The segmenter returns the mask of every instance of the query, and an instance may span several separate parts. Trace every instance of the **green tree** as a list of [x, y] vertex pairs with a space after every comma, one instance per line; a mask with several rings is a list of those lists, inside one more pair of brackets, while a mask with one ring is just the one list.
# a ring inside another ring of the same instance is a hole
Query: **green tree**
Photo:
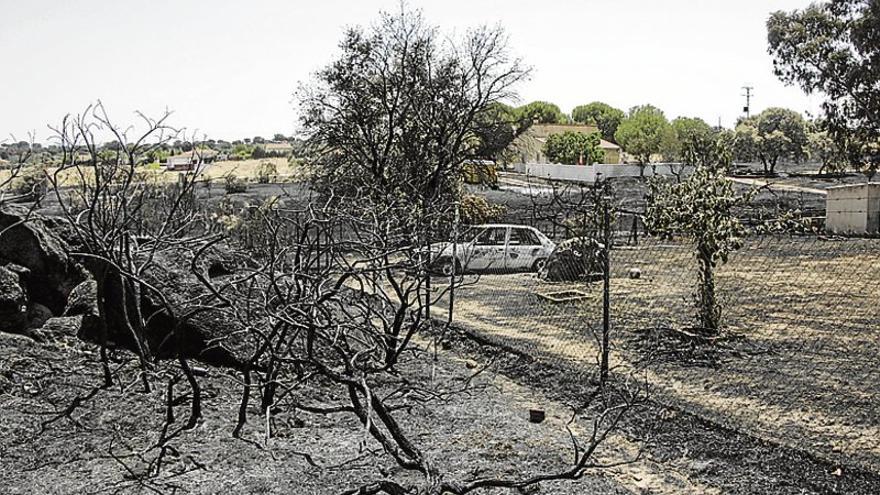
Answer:
[[255, 148], [249, 145], [245, 144], [238, 144], [233, 147], [232, 151], [232, 155], [237, 159], [245, 160], [252, 158]]
[[257, 172], [258, 183], [263, 184], [267, 184], [277, 179], [278, 174], [277, 167], [273, 162], [269, 161], [262, 161], [259, 166]]
[[756, 126], [741, 121], [736, 127], [734, 131], [734, 156], [737, 161], [750, 163], [758, 160], [758, 132]]
[[696, 156], [701, 150], [705, 148], [704, 144], [710, 140], [714, 139], [714, 131], [706, 122], [698, 118], [692, 118], [680, 117], [673, 120], [671, 124], [674, 136], [674, 146], [671, 150], [672, 152], [666, 159], [672, 161], [681, 161], [686, 164], [691, 165], [695, 165], [697, 160]]
[[475, 141], [472, 153], [475, 158], [482, 159], [488, 159], [503, 162], [509, 161], [508, 153], [512, 142], [530, 127], [532, 120], [520, 118], [516, 109], [499, 102], [493, 102], [476, 116], [474, 128]]
[[600, 131], [604, 140], [615, 142], [615, 134], [619, 125], [626, 115], [623, 111], [601, 102], [593, 102], [588, 104], [576, 107], [572, 112], [572, 120], [578, 123], [596, 125]]
[[756, 116], [741, 120], [736, 129], [737, 139], [737, 158], [746, 161], [759, 160], [762, 164], [765, 175], [773, 175], [780, 160], [791, 160], [798, 161], [807, 157], [808, 145], [806, 122], [798, 112], [781, 108], [770, 108]]
[[587, 165], [604, 161], [604, 152], [600, 147], [600, 140], [599, 133], [584, 134], [572, 131], [567, 131], [562, 133], [552, 134], [548, 137], [544, 145], [544, 152], [551, 162], [565, 164], [578, 164]]
[[535, 101], [516, 108], [517, 119], [539, 124], [563, 124], [568, 123], [569, 119], [560, 109], [556, 104], [543, 101]]
[[808, 131], [809, 154], [812, 159], [817, 161], [820, 165], [818, 172], [819, 174], [828, 173], [837, 173], [846, 170], [846, 157], [831, 134], [826, 130], [816, 128]]
[[715, 335], [721, 330], [722, 316], [722, 307], [716, 295], [715, 272], [718, 265], [726, 263], [731, 252], [740, 248], [747, 231], [735, 214], [735, 210], [748, 202], [752, 194], [737, 195], [733, 182], [726, 180], [724, 164], [718, 164], [699, 167], [685, 181], [674, 183], [659, 177], [653, 178], [650, 183], [650, 194], [645, 216], [646, 228], [654, 234], [687, 236], [692, 244], [698, 267], [698, 279], [694, 295], [694, 300], [697, 311], [696, 317], [699, 329], [709, 335]]
[[661, 152], [665, 143], [669, 140], [673, 132], [663, 112], [654, 106], [648, 105], [633, 107], [627, 117], [620, 124], [615, 134], [615, 140], [628, 153], [635, 156], [642, 168], [642, 176], [644, 172], [644, 165], [649, 164], [653, 155]]
[[469, 31], [460, 44], [441, 38], [434, 27], [425, 25], [420, 13], [406, 12], [400, 16], [384, 14], [380, 23], [369, 30], [352, 29], [346, 32], [338, 57], [317, 74], [314, 83], [300, 89], [301, 121], [311, 149], [316, 151], [312, 160], [315, 172], [314, 181], [317, 191], [328, 192], [332, 187], [335, 198], [350, 193], [367, 195], [369, 200], [388, 201], [400, 206], [401, 197], [421, 209], [424, 201], [442, 202], [457, 194], [457, 180], [464, 162], [473, 157], [474, 148], [480, 145], [480, 132], [493, 104], [513, 97], [512, 87], [528, 73], [520, 61], [507, 55], [503, 35], [499, 30], [485, 28]]
[[767, 24], [769, 49], [774, 61], [774, 72], [784, 83], [799, 85], [807, 94], [820, 93], [824, 95], [823, 111], [828, 133], [833, 137], [852, 167], [863, 172], [870, 180], [880, 167], [880, 87], [877, 83], [880, 72], [880, 9], [876, 0], [831, 0], [813, 4], [805, 9], [772, 14]]

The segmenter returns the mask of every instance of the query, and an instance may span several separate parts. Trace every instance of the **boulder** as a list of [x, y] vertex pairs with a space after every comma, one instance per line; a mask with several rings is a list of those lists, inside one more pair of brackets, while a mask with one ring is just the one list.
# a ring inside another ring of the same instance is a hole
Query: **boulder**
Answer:
[[54, 337], [64, 336], [77, 338], [81, 334], [84, 317], [80, 316], [66, 317], [53, 317], [48, 319], [39, 330], [41, 334]]
[[39, 303], [31, 303], [27, 309], [27, 327], [31, 329], [40, 329], [49, 319], [55, 317], [49, 308]]
[[[230, 314], [228, 309], [199, 312], [192, 316], [181, 319], [182, 315], [201, 305], [211, 305], [219, 302], [191, 271], [189, 255], [173, 251], [169, 251], [156, 256], [152, 269], [147, 274], [150, 284], [162, 291], [175, 311], [173, 316], [164, 310], [159, 298], [146, 293], [143, 303], [144, 307], [155, 314], [151, 326], [154, 337], [161, 337], [157, 349], [161, 357], [174, 355], [175, 343], [171, 340], [170, 330], [177, 326], [184, 355], [212, 365], [240, 368], [253, 351], [243, 340], [239, 322]], [[210, 277], [210, 268], [220, 259], [229, 272], [234, 272], [236, 265], [242, 263], [212, 250], [206, 253], [205, 261], [197, 268]], [[214, 278], [226, 276], [217, 273]]]
[[27, 298], [25, 290], [21, 284], [19, 275], [5, 266], [0, 266], [0, 330], [11, 333], [21, 333], [27, 326], [28, 321], [27, 314]]
[[[92, 257], [70, 258], [70, 243], [77, 241], [70, 231], [70, 225], [62, 219], [42, 217], [19, 207], [6, 205], [0, 209], [0, 331], [24, 333], [36, 337], [61, 325], [60, 333], [76, 332], [78, 337], [97, 343], [105, 342], [136, 351], [138, 346], [128, 324], [140, 310], [147, 323], [142, 337], [152, 357], [175, 358], [180, 350], [184, 356], [215, 365], [241, 368], [251, 350], [243, 345], [243, 338], [236, 343], [230, 337], [239, 330], [235, 319], [221, 311], [193, 311], [197, 306], [214, 304], [218, 301], [191, 272], [190, 251], [157, 252], [144, 278], [152, 287], [157, 287], [173, 309], [169, 312], [162, 302], [162, 298], [142, 287], [139, 294], [108, 262]], [[197, 268], [211, 278], [229, 276], [239, 263], [252, 261], [232, 259], [220, 246], [214, 246]], [[133, 303], [138, 297], [140, 305]]]
[[85, 279], [85, 274], [80, 266], [68, 257], [66, 243], [58, 233], [58, 221], [34, 214], [23, 208], [7, 205], [0, 208], [0, 263], [6, 265], [13, 264], [19, 267], [20, 282], [26, 293], [27, 300], [44, 306], [56, 315], [62, 314], [67, 303], [68, 295], [73, 288]]
[[82, 283], [73, 288], [68, 297], [67, 303], [63, 312], [64, 316], [91, 315], [95, 316], [99, 315], [97, 300], [97, 284], [94, 278], [89, 275]]
[[[236, 320], [222, 310], [197, 311], [192, 313], [198, 306], [215, 304], [217, 300], [190, 271], [191, 264], [186, 251], [155, 252], [149, 268], [143, 275], [144, 280], [162, 293], [162, 297], [143, 286], [140, 291], [139, 308], [131, 302], [135, 300], [131, 285], [125, 287], [111, 265], [93, 259], [85, 264], [93, 277], [73, 289], [65, 316], [83, 315], [80, 333], [81, 338], [97, 343], [104, 341], [136, 352], [138, 345], [126, 321], [139, 310], [146, 318], [146, 326], [142, 335], [142, 342], [151, 356], [166, 359], [176, 358], [179, 349], [183, 357], [194, 359], [213, 365], [242, 369], [251, 349], [243, 346], [243, 339], [232, 339], [240, 329]], [[163, 297], [171, 307], [171, 312], [164, 306]]]

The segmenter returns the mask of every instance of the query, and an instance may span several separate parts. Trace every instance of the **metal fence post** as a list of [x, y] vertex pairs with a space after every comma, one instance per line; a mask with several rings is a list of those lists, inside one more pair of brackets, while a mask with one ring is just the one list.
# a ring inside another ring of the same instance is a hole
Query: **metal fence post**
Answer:
[[603, 231], [604, 252], [603, 267], [603, 322], [601, 352], [600, 375], [600, 386], [604, 387], [607, 381], [609, 372], [609, 345], [610, 323], [610, 280], [611, 276], [610, 269], [611, 265], [610, 260], [610, 255], [612, 239], [611, 230], [611, 215], [609, 207], [610, 198], [603, 196]]

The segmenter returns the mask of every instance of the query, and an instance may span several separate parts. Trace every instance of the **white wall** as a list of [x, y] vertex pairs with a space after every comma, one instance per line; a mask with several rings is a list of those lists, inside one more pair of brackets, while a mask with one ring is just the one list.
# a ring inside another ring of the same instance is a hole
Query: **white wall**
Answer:
[[[596, 181], [597, 177], [604, 178], [627, 177], [640, 177], [643, 168], [638, 165], [618, 164], [594, 164], [590, 166], [529, 163], [527, 164], [514, 164], [513, 168], [516, 172], [540, 178], [592, 183]], [[667, 176], [679, 173], [684, 169], [688, 175], [690, 169], [677, 164], [653, 164], [644, 166], [644, 177], [650, 177], [655, 175], [662, 176]]]
[[595, 173], [594, 166], [569, 165], [551, 164], [528, 163], [526, 164], [514, 164], [513, 169], [519, 173], [545, 179], [550, 179], [565, 180], [579, 182], [595, 182]]

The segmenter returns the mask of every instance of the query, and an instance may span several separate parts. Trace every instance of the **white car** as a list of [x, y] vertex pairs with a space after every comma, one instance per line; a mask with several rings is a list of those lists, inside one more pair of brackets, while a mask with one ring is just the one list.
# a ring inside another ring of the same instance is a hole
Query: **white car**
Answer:
[[460, 236], [458, 242], [436, 244], [431, 247], [433, 261], [432, 266], [433, 270], [447, 276], [456, 273], [476, 271], [540, 271], [557, 245], [536, 228], [522, 225], [494, 224], [473, 226]]

